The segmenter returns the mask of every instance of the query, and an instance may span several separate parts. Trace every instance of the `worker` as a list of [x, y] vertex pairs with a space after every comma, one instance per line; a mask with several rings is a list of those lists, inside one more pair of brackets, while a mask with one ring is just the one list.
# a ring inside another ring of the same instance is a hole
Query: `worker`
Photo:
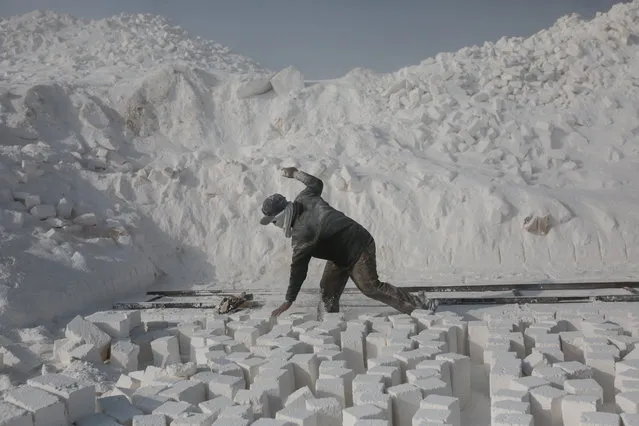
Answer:
[[292, 246], [293, 250], [289, 282], [284, 303], [271, 313], [275, 318], [290, 308], [295, 301], [307, 275], [310, 258], [325, 259], [326, 263], [320, 283], [321, 298], [326, 312], [339, 312], [339, 301], [348, 279], [351, 278], [359, 290], [365, 295], [392, 307], [400, 312], [409, 314], [416, 309], [434, 310], [436, 306], [435, 300], [427, 299], [423, 292], [418, 296], [380, 280], [377, 273], [375, 240], [363, 226], [331, 206], [322, 198], [323, 182], [318, 178], [293, 167], [282, 168], [282, 175], [287, 178], [293, 178], [307, 185], [291, 203], [282, 195], [277, 193], [265, 198], [262, 207], [263, 218], [259, 221], [263, 225], [273, 224], [283, 230], [286, 238], [292, 238]]

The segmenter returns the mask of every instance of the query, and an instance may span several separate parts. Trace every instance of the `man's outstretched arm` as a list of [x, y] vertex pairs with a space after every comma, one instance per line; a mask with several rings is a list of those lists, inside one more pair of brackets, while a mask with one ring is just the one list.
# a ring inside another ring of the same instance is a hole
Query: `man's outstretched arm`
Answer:
[[296, 299], [300, 291], [301, 287], [307, 276], [308, 268], [311, 257], [310, 255], [306, 253], [309, 249], [299, 249], [295, 251], [291, 264], [289, 283], [285, 297], [285, 301], [279, 308], [275, 309], [272, 313], [273, 316], [278, 316], [285, 311], [288, 310]]
[[321, 195], [323, 188], [323, 181], [316, 177], [305, 172], [301, 171], [294, 167], [290, 167], [282, 169], [282, 174], [286, 177], [295, 179], [305, 184], [307, 188], [305, 190], [314, 195]]
[[307, 276], [309, 264], [311, 257], [312, 256], [298, 252], [293, 255], [290, 271], [289, 283], [286, 294], [286, 301], [291, 304], [295, 301], [304, 282]]

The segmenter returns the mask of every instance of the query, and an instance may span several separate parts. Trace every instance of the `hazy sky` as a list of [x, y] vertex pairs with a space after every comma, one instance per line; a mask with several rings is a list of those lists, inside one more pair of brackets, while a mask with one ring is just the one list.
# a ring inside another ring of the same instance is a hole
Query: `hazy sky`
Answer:
[[0, 0], [0, 16], [4, 17], [40, 9], [48, 9], [89, 18], [100, 18], [123, 12], [144, 12], [164, 15], [193, 34], [208, 38], [231, 47], [235, 52], [251, 57], [266, 67], [275, 70], [290, 65], [298, 66], [310, 80], [339, 77], [354, 67], [365, 67], [380, 72], [392, 72], [404, 66], [416, 64], [440, 51], [454, 51], [465, 46], [496, 40], [503, 36], [528, 36], [541, 29], [550, 26], [560, 16], [575, 12], [589, 19], [598, 11], [606, 11], [619, 0], [255, 0]]

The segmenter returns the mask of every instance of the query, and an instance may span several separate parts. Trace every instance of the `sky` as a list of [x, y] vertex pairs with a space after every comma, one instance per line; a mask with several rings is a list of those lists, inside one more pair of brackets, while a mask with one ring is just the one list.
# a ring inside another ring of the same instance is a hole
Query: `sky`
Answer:
[[409, 65], [414, 65], [440, 52], [456, 51], [465, 46], [482, 44], [486, 41], [495, 41], [504, 36], [529, 36], [552, 25], [560, 16], [575, 12], [588, 19], [598, 11], [607, 11], [611, 6], [624, 0], [250, 0], [0, 0], [0, 16], [6, 17], [39, 9], [46, 9], [93, 19], [106, 17], [124, 12], [140, 12], [164, 15], [194, 35], [214, 40], [274, 71], [292, 65], [301, 70], [307, 79], [327, 79], [340, 77], [355, 67], [368, 68], [381, 73], [392, 72]]

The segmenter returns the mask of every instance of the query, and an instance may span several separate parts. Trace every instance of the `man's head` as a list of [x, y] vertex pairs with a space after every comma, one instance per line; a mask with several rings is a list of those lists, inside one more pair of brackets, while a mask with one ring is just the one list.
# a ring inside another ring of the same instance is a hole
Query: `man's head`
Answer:
[[265, 216], [259, 221], [263, 225], [267, 225], [273, 222], [276, 216], [280, 213], [287, 207], [288, 203], [287, 199], [281, 194], [275, 193], [266, 198], [263, 203], [262, 208], [262, 212]]

